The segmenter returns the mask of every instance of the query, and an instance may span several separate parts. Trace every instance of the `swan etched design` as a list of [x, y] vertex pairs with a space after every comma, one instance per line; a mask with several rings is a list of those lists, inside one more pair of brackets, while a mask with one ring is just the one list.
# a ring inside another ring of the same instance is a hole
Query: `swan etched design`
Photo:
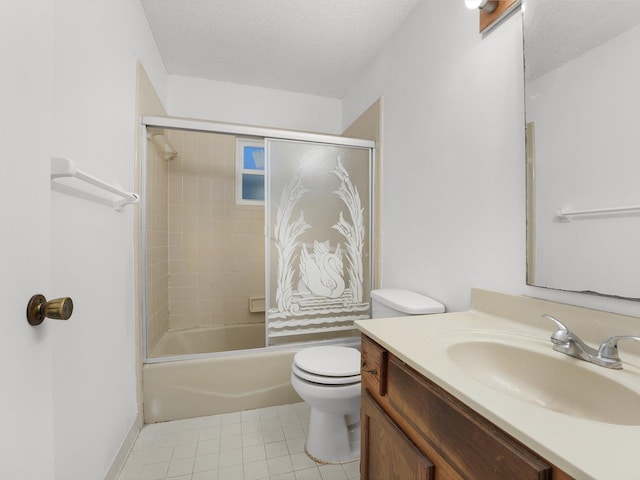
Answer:
[[313, 253], [309, 253], [306, 246], [303, 247], [300, 257], [300, 266], [301, 280], [311, 293], [319, 296], [331, 298], [337, 298], [341, 296], [345, 289], [345, 283], [343, 277], [343, 265], [342, 252], [339, 243], [334, 252], [331, 252], [329, 241], [323, 242], [314, 241], [314, 246]]

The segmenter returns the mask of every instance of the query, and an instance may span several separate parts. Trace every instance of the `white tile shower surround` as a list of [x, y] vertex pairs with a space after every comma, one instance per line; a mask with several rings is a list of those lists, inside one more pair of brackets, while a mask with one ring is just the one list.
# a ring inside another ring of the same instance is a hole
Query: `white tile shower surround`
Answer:
[[358, 461], [335, 465], [321, 465], [310, 459], [303, 451], [309, 424], [309, 408], [304, 402], [296, 404], [153, 424], [144, 426], [119, 476], [119, 480], [349, 480], [360, 478]]

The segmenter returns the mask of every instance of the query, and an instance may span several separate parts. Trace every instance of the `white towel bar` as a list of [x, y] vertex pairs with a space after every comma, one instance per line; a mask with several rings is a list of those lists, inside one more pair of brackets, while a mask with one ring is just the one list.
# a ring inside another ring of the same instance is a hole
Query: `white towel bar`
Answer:
[[634, 205], [636, 206], [614, 207], [585, 210], [572, 210], [567, 207], [559, 209], [557, 215], [562, 222], [570, 222], [575, 217], [587, 216], [604, 215], [626, 214], [631, 213], [640, 213], [640, 205]]
[[51, 157], [51, 179], [69, 177], [76, 178], [120, 197], [124, 200], [114, 202], [114, 208], [118, 211], [122, 211], [123, 207], [130, 204], [134, 204], [139, 202], [139, 195], [135, 193], [130, 193], [79, 170], [77, 170], [74, 162], [68, 159], [59, 157]]

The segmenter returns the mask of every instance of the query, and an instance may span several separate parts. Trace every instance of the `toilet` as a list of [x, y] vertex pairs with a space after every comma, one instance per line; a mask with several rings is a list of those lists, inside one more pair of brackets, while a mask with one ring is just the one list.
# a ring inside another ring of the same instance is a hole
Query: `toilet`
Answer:
[[[303, 400], [311, 406], [310, 423], [306, 446], [306, 455], [321, 463], [339, 463], [351, 461], [360, 457], [360, 398], [361, 394], [360, 361], [360, 352], [356, 348], [340, 346], [318, 346], [302, 350], [295, 355], [292, 367], [291, 382], [294, 389]], [[372, 318], [379, 318], [442, 313], [446, 310], [440, 302], [412, 291], [396, 288], [371, 290]]]

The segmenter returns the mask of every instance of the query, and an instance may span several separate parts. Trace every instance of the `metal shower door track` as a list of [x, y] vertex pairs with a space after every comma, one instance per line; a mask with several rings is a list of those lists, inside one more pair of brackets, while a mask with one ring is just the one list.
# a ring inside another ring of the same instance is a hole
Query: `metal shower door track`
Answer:
[[375, 148], [375, 142], [368, 140], [332, 135], [319, 134], [286, 130], [247, 126], [168, 117], [142, 116], [142, 124], [148, 127], [154, 127], [221, 133], [231, 134], [239, 136], [249, 136], [269, 138], [285, 140], [294, 140], [308, 142], [313, 142], [344, 146], [368, 148]]

